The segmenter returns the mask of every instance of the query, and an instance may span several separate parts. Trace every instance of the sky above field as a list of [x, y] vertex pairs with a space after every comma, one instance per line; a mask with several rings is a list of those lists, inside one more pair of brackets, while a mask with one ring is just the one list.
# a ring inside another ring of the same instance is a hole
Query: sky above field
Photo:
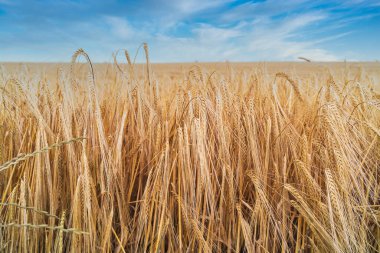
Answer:
[[[70, 61], [71, 55], [76, 49], [81, 48], [88, 52], [92, 60], [97, 62], [112, 61], [112, 53], [120, 48], [128, 49], [132, 56], [142, 42], [148, 42], [151, 62], [236, 61], [282, 61], [295, 60], [299, 57], [305, 57], [317, 61], [360, 60], [367, 61], [380, 60], [380, 1], [369, 1], [353, 0], [349, 1], [297, 0], [291, 1], [193, 0], [150, 0], [132, 1], [110, 0], [106, 1], [92, 0], [42, 0], [36, 1], [0, 0], [0, 61]], [[137, 61], [143, 61], [143, 55], [139, 55]]]

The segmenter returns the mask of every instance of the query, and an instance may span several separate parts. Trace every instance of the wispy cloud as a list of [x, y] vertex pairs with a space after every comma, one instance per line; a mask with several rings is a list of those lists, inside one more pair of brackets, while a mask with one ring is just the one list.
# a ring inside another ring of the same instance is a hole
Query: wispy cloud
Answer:
[[269, 0], [261, 2], [250, 1], [239, 4], [232, 8], [227, 12], [222, 14], [221, 18], [226, 21], [233, 21], [237, 19], [249, 19], [263, 17], [271, 17], [282, 14], [287, 13], [293, 12], [299, 10], [303, 10], [311, 8], [307, 6], [312, 4], [312, 2], [306, 0], [284, 1]]
[[183, 13], [193, 13], [214, 8], [219, 7], [227, 3], [232, 2], [232, 0], [207, 0], [209, 1], [201, 0], [179, 0], [175, 1], [169, 0], [165, 0], [172, 6], [179, 11]]
[[331, 40], [345, 36], [347, 34], [343, 34], [332, 36], [320, 40], [310, 41], [300, 41], [300, 34], [304, 29], [317, 22], [327, 19], [329, 15], [319, 12], [313, 12], [305, 14], [299, 15], [275, 21], [266, 19], [251, 21], [253, 22], [241, 22], [233, 26], [227, 27], [220, 27], [208, 24], [199, 24], [194, 28], [189, 36], [180, 38], [168, 36], [156, 38], [156, 42], [163, 41], [174, 55], [179, 55], [187, 60], [197, 54], [197, 60], [224, 60], [228, 59], [249, 61], [250, 60], [264, 60], [268, 59], [277, 60], [294, 60], [301, 56], [309, 57], [315, 60], [327, 61], [338, 60], [338, 57], [324, 49], [318, 47], [318, 44]]
[[146, 33], [146, 31], [143, 31], [136, 28], [129, 23], [125, 18], [112, 16], [107, 16], [104, 19], [107, 25], [108, 24], [111, 30], [112, 35], [116, 37], [117, 38], [125, 39], [126, 40], [130, 40], [143, 37]]
[[284, 20], [271, 22], [264, 24], [256, 24], [257, 28], [252, 30], [250, 35], [252, 38], [248, 45], [249, 50], [256, 52], [260, 55], [260, 58], [269, 58], [291, 60], [295, 60], [297, 57], [302, 56], [308, 57], [314, 60], [327, 61], [338, 60], [337, 56], [323, 49], [319, 48], [316, 41], [302, 39], [304, 33], [306, 34], [305, 29], [309, 27], [316, 22], [324, 20], [328, 18], [328, 15], [318, 12], [316, 13], [309, 13], [296, 16], [292, 18], [288, 18]]

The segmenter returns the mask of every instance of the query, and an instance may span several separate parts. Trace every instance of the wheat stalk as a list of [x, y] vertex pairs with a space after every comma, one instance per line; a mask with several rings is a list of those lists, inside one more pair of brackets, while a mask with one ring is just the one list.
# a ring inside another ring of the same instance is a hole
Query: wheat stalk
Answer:
[[10, 167], [13, 166], [17, 165], [17, 164], [30, 158], [49, 151], [53, 149], [61, 147], [65, 145], [79, 141], [86, 139], [82, 137], [78, 137], [68, 140], [59, 142], [52, 145], [44, 148], [40, 150], [37, 150], [31, 153], [25, 154], [21, 154], [9, 161], [5, 163], [0, 166], [0, 172], [4, 171]]

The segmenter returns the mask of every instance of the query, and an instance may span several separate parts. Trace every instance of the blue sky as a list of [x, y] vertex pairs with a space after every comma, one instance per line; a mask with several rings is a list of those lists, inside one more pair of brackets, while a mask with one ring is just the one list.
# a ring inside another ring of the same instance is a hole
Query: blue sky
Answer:
[[380, 60], [380, 1], [362, 0], [341, 1], [305, 0], [282, 1], [202, 0], [154, 0], [129, 1], [113, 0], [104, 1], [96, 0], [24, 0], [0, 0], [0, 61], [69, 61], [72, 54], [78, 48], [86, 49], [92, 60], [97, 62], [112, 61], [112, 53], [122, 47], [133, 53], [142, 42], [148, 42], [150, 49], [151, 62], [234, 61], [279, 61], [296, 60], [300, 55], [317, 61], [358, 60]]

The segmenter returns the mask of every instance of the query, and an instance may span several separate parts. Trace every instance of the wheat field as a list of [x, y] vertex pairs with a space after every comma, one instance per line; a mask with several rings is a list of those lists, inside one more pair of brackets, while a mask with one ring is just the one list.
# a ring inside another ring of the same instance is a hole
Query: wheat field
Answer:
[[121, 51], [113, 64], [94, 64], [82, 49], [73, 54], [72, 64], [1, 64], [0, 70], [0, 252], [281, 252], [380, 252], [380, 68], [378, 63], [227, 63], [189, 64], [149, 64], [148, 49], [145, 45], [146, 64], [135, 64], [126, 51]]

